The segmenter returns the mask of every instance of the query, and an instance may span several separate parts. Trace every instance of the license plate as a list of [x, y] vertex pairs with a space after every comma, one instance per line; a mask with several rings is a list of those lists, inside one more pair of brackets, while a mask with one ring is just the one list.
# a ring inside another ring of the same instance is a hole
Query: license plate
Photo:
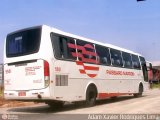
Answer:
[[18, 93], [18, 96], [26, 96], [26, 92], [24, 91], [22, 91]]

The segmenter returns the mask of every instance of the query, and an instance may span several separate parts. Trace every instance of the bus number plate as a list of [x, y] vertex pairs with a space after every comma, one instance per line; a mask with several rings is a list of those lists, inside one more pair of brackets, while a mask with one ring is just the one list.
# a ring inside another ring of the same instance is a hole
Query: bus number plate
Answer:
[[26, 96], [26, 92], [24, 91], [22, 91], [18, 93], [18, 96]]

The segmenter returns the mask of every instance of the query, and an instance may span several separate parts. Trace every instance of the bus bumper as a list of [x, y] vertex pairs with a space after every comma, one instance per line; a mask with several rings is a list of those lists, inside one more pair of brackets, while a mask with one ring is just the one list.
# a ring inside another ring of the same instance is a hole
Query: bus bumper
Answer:
[[25, 101], [30, 100], [30, 101], [34, 100], [32, 101], [37, 100], [41, 100], [50, 99], [50, 95], [49, 88], [44, 88], [46, 89], [32, 90], [22, 90], [24, 91], [20, 90], [13, 91], [5, 90], [4, 93], [4, 98], [7, 100], [20, 100]]

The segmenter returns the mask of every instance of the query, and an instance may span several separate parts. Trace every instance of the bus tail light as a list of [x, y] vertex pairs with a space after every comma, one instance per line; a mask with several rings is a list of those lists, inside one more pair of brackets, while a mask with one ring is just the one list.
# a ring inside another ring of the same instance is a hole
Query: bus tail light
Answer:
[[50, 82], [50, 77], [49, 64], [47, 61], [44, 61], [44, 84], [46, 88], [49, 84]]

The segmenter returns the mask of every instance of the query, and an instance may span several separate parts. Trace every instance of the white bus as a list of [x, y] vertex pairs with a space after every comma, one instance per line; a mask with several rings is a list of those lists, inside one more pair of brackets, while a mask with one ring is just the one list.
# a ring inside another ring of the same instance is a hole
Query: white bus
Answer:
[[4, 52], [4, 83], [5, 87], [4, 94], [5, 99], [13, 100], [30, 101], [35, 101], [44, 102], [51, 106], [56, 105], [61, 105], [65, 102], [72, 102], [85, 101], [88, 106], [93, 106], [98, 99], [105, 99], [109, 97], [114, 97], [127, 94], [132, 94], [135, 96], [141, 96], [144, 91], [148, 88], [148, 80], [147, 69], [146, 65], [145, 58], [139, 54], [133, 52], [125, 49], [108, 44], [101, 43], [96, 41], [61, 31], [57, 29], [44, 25], [38, 26], [24, 29], [13, 32], [7, 35], [5, 43]]

